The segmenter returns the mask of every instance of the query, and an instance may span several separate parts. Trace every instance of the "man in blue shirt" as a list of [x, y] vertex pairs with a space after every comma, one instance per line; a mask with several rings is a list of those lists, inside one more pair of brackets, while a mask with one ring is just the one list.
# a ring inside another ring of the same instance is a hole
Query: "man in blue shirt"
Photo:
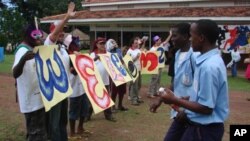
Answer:
[[[180, 23], [176, 25], [171, 29], [172, 33], [172, 37], [171, 40], [175, 48], [179, 50], [175, 53], [174, 72], [175, 75], [173, 79], [173, 84], [172, 84], [175, 96], [179, 98], [188, 98], [194, 91], [192, 84], [193, 84], [193, 80], [195, 61], [194, 59], [196, 55], [191, 47], [190, 40], [190, 24], [188, 23]], [[186, 124], [179, 120], [179, 117], [184, 113], [183, 108], [172, 106], [171, 115], [171, 119], [173, 119], [173, 121], [168, 131], [164, 140], [166, 141], [173, 140], [180, 140], [181, 136], [184, 132], [186, 128]]]
[[[224, 130], [224, 121], [228, 118], [229, 111], [228, 88], [226, 70], [224, 63], [220, 55], [220, 53], [215, 44], [219, 34], [218, 25], [214, 22], [210, 20], [199, 20], [191, 25], [190, 34], [191, 32], [191, 40], [192, 46], [194, 51], [199, 51], [201, 54], [197, 57], [195, 65], [194, 79], [193, 81], [194, 93], [190, 95], [189, 100], [185, 100], [174, 96], [172, 92], [168, 90], [166, 94], [161, 94], [161, 100], [168, 104], [174, 104], [178, 106], [186, 108], [185, 112], [187, 116], [186, 122], [188, 123], [188, 127], [185, 130], [180, 140], [183, 141], [194, 141], [198, 140], [207, 141], [221, 141], [223, 136]], [[159, 105], [151, 105], [151, 111], [155, 111]]]

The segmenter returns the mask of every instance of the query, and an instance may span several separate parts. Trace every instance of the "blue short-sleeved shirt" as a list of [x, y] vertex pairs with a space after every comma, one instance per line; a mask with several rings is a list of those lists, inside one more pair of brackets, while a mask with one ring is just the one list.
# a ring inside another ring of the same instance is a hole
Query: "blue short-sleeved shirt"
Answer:
[[[188, 52], [180, 52], [180, 50], [177, 51], [175, 55], [175, 67], [174, 72], [175, 70], [174, 83], [174, 92], [175, 96], [180, 97], [178, 98], [182, 97], [187, 96], [194, 93], [194, 90], [192, 86], [193, 82], [194, 69], [195, 65], [195, 56], [197, 56], [193, 51], [191, 47]], [[174, 118], [177, 114], [177, 112], [176, 111], [172, 109], [171, 112], [171, 118]], [[180, 53], [185, 53], [185, 55], [183, 58], [179, 56], [182, 54]], [[181, 58], [183, 59], [180, 59]]]
[[195, 101], [203, 105], [213, 109], [213, 111], [211, 115], [205, 115], [186, 110], [187, 115], [191, 121], [196, 122], [201, 124], [220, 123], [224, 122], [228, 116], [229, 112], [228, 88], [226, 69], [223, 61], [221, 57], [218, 49], [214, 49], [204, 54], [198, 56], [196, 60], [196, 64], [194, 76], [194, 80], [193, 85], [195, 93], [191, 95], [189, 100], [191, 101]]

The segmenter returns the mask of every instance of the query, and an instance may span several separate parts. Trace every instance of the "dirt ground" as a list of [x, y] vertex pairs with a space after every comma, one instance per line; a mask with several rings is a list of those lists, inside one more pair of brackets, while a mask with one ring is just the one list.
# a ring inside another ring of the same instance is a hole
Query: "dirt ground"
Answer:
[[[16, 137], [24, 138], [25, 132], [25, 127], [24, 118], [22, 114], [20, 114], [19, 109], [18, 103], [16, 103], [15, 94], [14, 80], [11, 76], [7, 75], [0, 75], [0, 136], [13, 136], [10, 134], [15, 134]], [[223, 139], [225, 141], [229, 141], [229, 125], [234, 124], [250, 124], [250, 100], [249, 102], [250, 96], [250, 92], [242, 92], [230, 91], [230, 114], [229, 118], [226, 122], [225, 127], [225, 133]], [[149, 102], [146, 98], [146, 89], [145, 85], [142, 89], [141, 93], [145, 101], [145, 106]], [[109, 126], [105, 127], [106, 124], [102, 124], [100, 129], [92, 129], [92, 131], [97, 132], [98, 130], [102, 130], [109, 129]], [[167, 128], [164, 124], [159, 131], [162, 130], [160, 133], [163, 137]], [[127, 136], [121, 136], [121, 138], [128, 138], [126, 139], [120, 139], [123, 140], [132, 140], [133, 134], [130, 138]], [[153, 127], [159, 128], [159, 127], [151, 125], [153, 126], [149, 130], [158, 132], [156, 131], [158, 130]], [[88, 140], [99, 141], [97, 137], [93, 137]], [[147, 117], [148, 113], [145, 114], [139, 118], [148, 118]], [[95, 119], [103, 118], [102, 113]], [[131, 106], [129, 112], [134, 112]], [[10, 123], [12, 123], [14, 127], [9, 127]], [[6, 131], [5, 128], [14, 128]], [[127, 100], [126, 100], [125, 104], [130, 105]], [[124, 126], [126, 126], [126, 120], [124, 120]], [[102, 138], [105, 140], [112, 140], [111, 138], [107, 139]], [[112, 134], [113, 137], [117, 134]], [[120, 114], [121, 118], [124, 116]], [[109, 136], [106, 134], [102, 136]], [[93, 125], [90, 125], [90, 129]], [[124, 132], [128, 132], [125, 129]], [[143, 119], [138, 120], [143, 121]], [[147, 140], [152, 140], [151, 138]], [[99, 134], [94, 135], [98, 136]], [[11, 141], [12, 139], [8, 140]], [[167, 119], [162, 120], [168, 120]], [[136, 133], [131, 133], [134, 134]], [[22, 140], [24, 139], [19, 139]]]

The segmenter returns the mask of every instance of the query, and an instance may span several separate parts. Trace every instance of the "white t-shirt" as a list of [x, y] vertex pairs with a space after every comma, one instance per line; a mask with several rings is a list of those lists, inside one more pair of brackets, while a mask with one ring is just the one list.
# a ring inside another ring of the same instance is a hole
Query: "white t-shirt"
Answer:
[[[131, 56], [133, 60], [137, 57], [138, 54], [141, 54], [141, 50], [137, 48], [138, 49], [132, 49], [130, 47], [126, 54], [127, 54]], [[134, 63], [136, 67], [139, 71], [141, 70], [141, 66], [140, 59], [136, 59], [138, 60], [134, 61]]]
[[157, 51], [157, 48], [159, 47], [152, 46], [150, 49], [150, 51]]
[[[169, 43], [163, 44], [164, 43], [160, 44], [159, 48], [160, 47], [161, 47], [165, 50], [163, 51], [169, 51], [170, 44]], [[157, 51], [157, 48], [159, 47], [153, 46], [150, 48], [150, 51]]]
[[169, 51], [170, 44], [168, 43], [163, 44], [163, 43], [159, 46], [161, 47], [165, 50], [163, 51]]
[[[40, 109], [44, 107], [40, 93], [39, 85], [37, 76], [36, 71], [35, 59], [33, 57], [33, 59], [26, 61], [25, 65], [24, 65], [22, 74], [16, 79], [17, 83], [17, 89], [19, 104], [21, 113], [29, 113]], [[14, 63], [12, 69], [17, 65], [24, 54], [28, 51], [30, 51], [26, 48], [24, 47], [20, 47], [22, 48], [18, 49], [15, 55], [15, 58]]]
[[71, 96], [70, 94], [70, 98], [72, 98], [80, 96], [84, 94], [85, 92], [83, 88], [83, 86], [79, 76], [77, 75], [75, 75], [71, 73], [70, 72], [69, 76], [71, 84], [71, 86], [73, 90], [73, 92]]
[[[69, 74], [70, 70], [70, 59], [65, 47], [62, 46], [60, 49], [60, 53], [62, 58], [62, 60], [64, 64], [64, 66], [66, 70], [67, 74]], [[44, 42], [44, 45], [56, 45], [56, 42], [52, 42], [49, 37], [50, 37], [50, 34], [49, 34]]]
[[231, 50], [231, 56], [233, 61], [238, 62], [240, 61], [241, 57], [239, 52], [237, 50], [235, 53], [234, 49], [232, 52]]
[[[110, 84], [109, 79], [109, 75], [104, 66], [102, 62], [98, 59], [98, 60], [95, 61], [95, 63], [100, 74], [103, 82], [105, 86], [106, 85], [109, 85]], [[96, 56], [96, 55], [93, 51], [90, 55], [93, 60]]]

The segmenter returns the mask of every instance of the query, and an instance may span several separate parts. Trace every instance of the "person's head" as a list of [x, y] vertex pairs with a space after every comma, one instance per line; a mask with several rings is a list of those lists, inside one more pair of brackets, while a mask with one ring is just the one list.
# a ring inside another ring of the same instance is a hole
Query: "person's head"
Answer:
[[79, 52], [80, 50], [79, 42], [79, 38], [77, 37], [71, 36], [73, 35], [69, 35], [65, 38], [64, 43], [67, 47], [68, 53], [71, 54], [75, 52], [73, 51], [75, 51]]
[[139, 39], [138, 37], [135, 37], [131, 39], [130, 42], [130, 47], [135, 48], [133, 49], [138, 48], [139, 48], [139, 41], [138, 43]]
[[109, 39], [109, 41], [108, 39], [105, 45], [106, 49], [109, 51], [114, 50], [112, 49], [118, 48], [118, 46], [117, 42], [113, 39]]
[[238, 49], [236, 46], [234, 49], [235, 53]]
[[35, 24], [32, 23], [32, 24], [27, 25], [24, 30], [24, 41], [29, 45], [32, 47], [34, 47], [42, 44], [42, 42], [43, 32], [39, 29], [36, 28]]
[[203, 20], [199, 20], [191, 25], [190, 33], [191, 35], [191, 40], [192, 46], [194, 51], [199, 51], [202, 53], [207, 50], [210, 50], [216, 47], [215, 45], [217, 40], [219, 36], [219, 29], [217, 23], [211, 20], [207, 19], [201, 19]]
[[162, 43], [161, 38], [157, 35], [153, 37], [153, 39], [154, 45], [158, 46]]
[[106, 43], [106, 39], [101, 37], [99, 37], [94, 41], [93, 46], [91, 52], [106, 52], [105, 43]]
[[[64, 26], [64, 27], [60, 32], [58, 36], [58, 40], [57, 41], [62, 43], [64, 40], [64, 30], [65, 30], [67, 26]], [[51, 23], [50, 28], [50, 33], [52, 33], [58, 25], [59, 25], [61, 21], [56, 21], [53, 23]]]
[[172, 33], [171, 40], [173, 44], [175, 47], [176, 48], [182, 48], [186, 46], [188, 43], [189, 45], [190, 40], [189, 42], [190, 38], [190, 24], [188, 23], [180, 23], [178, 24], [177, 24], [171, 28]]

